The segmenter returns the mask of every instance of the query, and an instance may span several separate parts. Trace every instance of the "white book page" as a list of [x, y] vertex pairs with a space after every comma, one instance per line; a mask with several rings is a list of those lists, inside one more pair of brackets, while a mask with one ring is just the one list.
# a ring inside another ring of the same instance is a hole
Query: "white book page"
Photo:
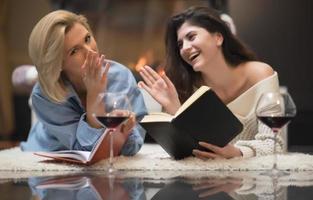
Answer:
[[194, 92], [183, 104], [177, 111], [174, 117], [177, 117], [179, 115], [185, 110], [197, 99], [207, 91], [210, 90], [210, 87], [206, 86], [202, 86]]
[[148, 115], [145, 115], [143, 119], [142, 118], [141, 123], [152, 122], [169, 122], [175, 117], [171, 115], [166, 113], [160, 112], [153, 112]]
[[90, 154], [90, 152], [88, 151], [70, 150], [62, 150], [64, 151], [47, 152], [36, 152], [37, 154], [50, 157], [68, 158], [70, 158], [78, 160], [83, 161], [83, 162], [88, 161]]

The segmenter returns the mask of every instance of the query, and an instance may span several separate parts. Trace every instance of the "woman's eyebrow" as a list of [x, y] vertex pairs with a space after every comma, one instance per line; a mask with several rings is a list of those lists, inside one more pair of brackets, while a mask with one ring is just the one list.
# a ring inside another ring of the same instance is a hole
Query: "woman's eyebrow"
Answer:
[[[186, 37], [187, 35], [187, 37], [194, 33], [196, 31], [193, 30], [188, 31], [186, 34], [184, 34], [182, 38]], [[180, 38], [176, 38], [179, 39], [176, 41], [182, 40]]]

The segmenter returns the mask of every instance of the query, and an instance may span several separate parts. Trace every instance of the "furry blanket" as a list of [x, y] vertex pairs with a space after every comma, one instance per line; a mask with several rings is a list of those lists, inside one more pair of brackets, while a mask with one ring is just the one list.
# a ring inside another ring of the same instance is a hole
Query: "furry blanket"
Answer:
[[[154, 144], [145, 144], [139, 152], [139, 153], [132, 157], [121, 156], [114, 158], [114, 167], [117, 169], [133, 173], [131, 174], [146, 172], [153, 174], [159, 171], [166, 171], [166, 174], [176, 175], [182, 173], [187, 174], [195, 171], [202, 172], [208, 172], [217, 171], [222, 172], [235, 171], [239, 172], [246, 171], [259, 171], [271, 168], [273, 160], [273, 156], [265, 156], [246, 159], [240, 158], [208, 160], [204, 161], [194, 157], [189, 157], [185, 159], [176, 161], [170, 158], [168, 154], [158, 145]], [[65, 163], [53, 162], [46, 162], [47, 158], [37, 156], [30, 152], [23, 152], [17, 147], [10, 149], [0, 151], [0, 177], [6, 177], [15, 174], [25, 174], [24, 176], [30, 176], [40, 174], [60, 174], [69, 173], [94, 172], [105, 171], [108, 164], [108, 160], [103, 160], [91, 166], [85, 166]], [[278, 168], [291, 171], [313, 171], [313, 156], [308, 154], [298, 153], [289, 153], [278, 156]]]

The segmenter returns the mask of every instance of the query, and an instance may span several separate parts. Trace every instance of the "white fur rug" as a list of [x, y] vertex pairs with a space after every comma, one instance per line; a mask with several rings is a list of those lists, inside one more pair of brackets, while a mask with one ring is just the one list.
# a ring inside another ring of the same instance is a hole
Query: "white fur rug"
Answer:
[[[218, 171], [222, 172], [233, 171], [257, 171], [269, 169], [272, 165], [273, 157], [271, 156], [256, 157], [247, 159], [239, 158], [227, 159], [207, 160], [205, 161], [192, 157], [177, 161], [170, 158], [166, 152], [158, 145], [154, 144], [145, 144], [137, 155], [131, 157], [119, 156], [114, 159], [114, 165], [116, 169], [136, 173], [145, 171], [151, 174], [157, 173], [159, 171], [166, 171], [171, 174], [188, 173], [196, 171], [201, 172]], [[45, 173], [45, 175], [52, 174], [76, 173], [80, 172], [97, 171], [105, 171], [109, 160], [103, 160], [91, 166], [83, 166], [65, 163], [54, 163], [40, 162], [48, 159], [37, 156], [30, 152], [22, 152], [18, 147], [11, 149], [0, 151], [0, 177], [3, 177], [9, 173], [12, 174], [23, 174], [33, 175]], [[278, 168], [291, 171], [313, 171], [313, 156], [308, 154], [296, 153], [288, 153], [290, 154], [278, 155]]]

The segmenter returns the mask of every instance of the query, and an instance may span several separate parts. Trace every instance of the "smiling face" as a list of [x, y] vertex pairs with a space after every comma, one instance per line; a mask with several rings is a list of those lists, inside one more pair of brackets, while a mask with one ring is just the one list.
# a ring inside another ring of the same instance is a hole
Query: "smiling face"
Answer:
[[199, 71], [199, 72], [203, 71], [206, 66], [207, 66], [216, 58], [218, 53], [221, 53], [221, 47], [223, 40], [222, 34], [216, 33], [210, 33], [205, 29], [199, 26], [193, 25], [185, 21], [177, 31], [177, 42], [180, 52], [180, 54], [184, 61], [191, 65], [194, 71]]
[[81, 72], [81, 68], [86, 58], [88, 51], [94, 51], [98, 52], [97, 45], [92, 35], [83, 25], [79, 23], [75, 23], [69, 30], [65, 35], [64, 43], [63, 66], [63, 71], [70, 82], [74, 85], [75, 89], [80, 90], [86, 90], [82, 80]]

